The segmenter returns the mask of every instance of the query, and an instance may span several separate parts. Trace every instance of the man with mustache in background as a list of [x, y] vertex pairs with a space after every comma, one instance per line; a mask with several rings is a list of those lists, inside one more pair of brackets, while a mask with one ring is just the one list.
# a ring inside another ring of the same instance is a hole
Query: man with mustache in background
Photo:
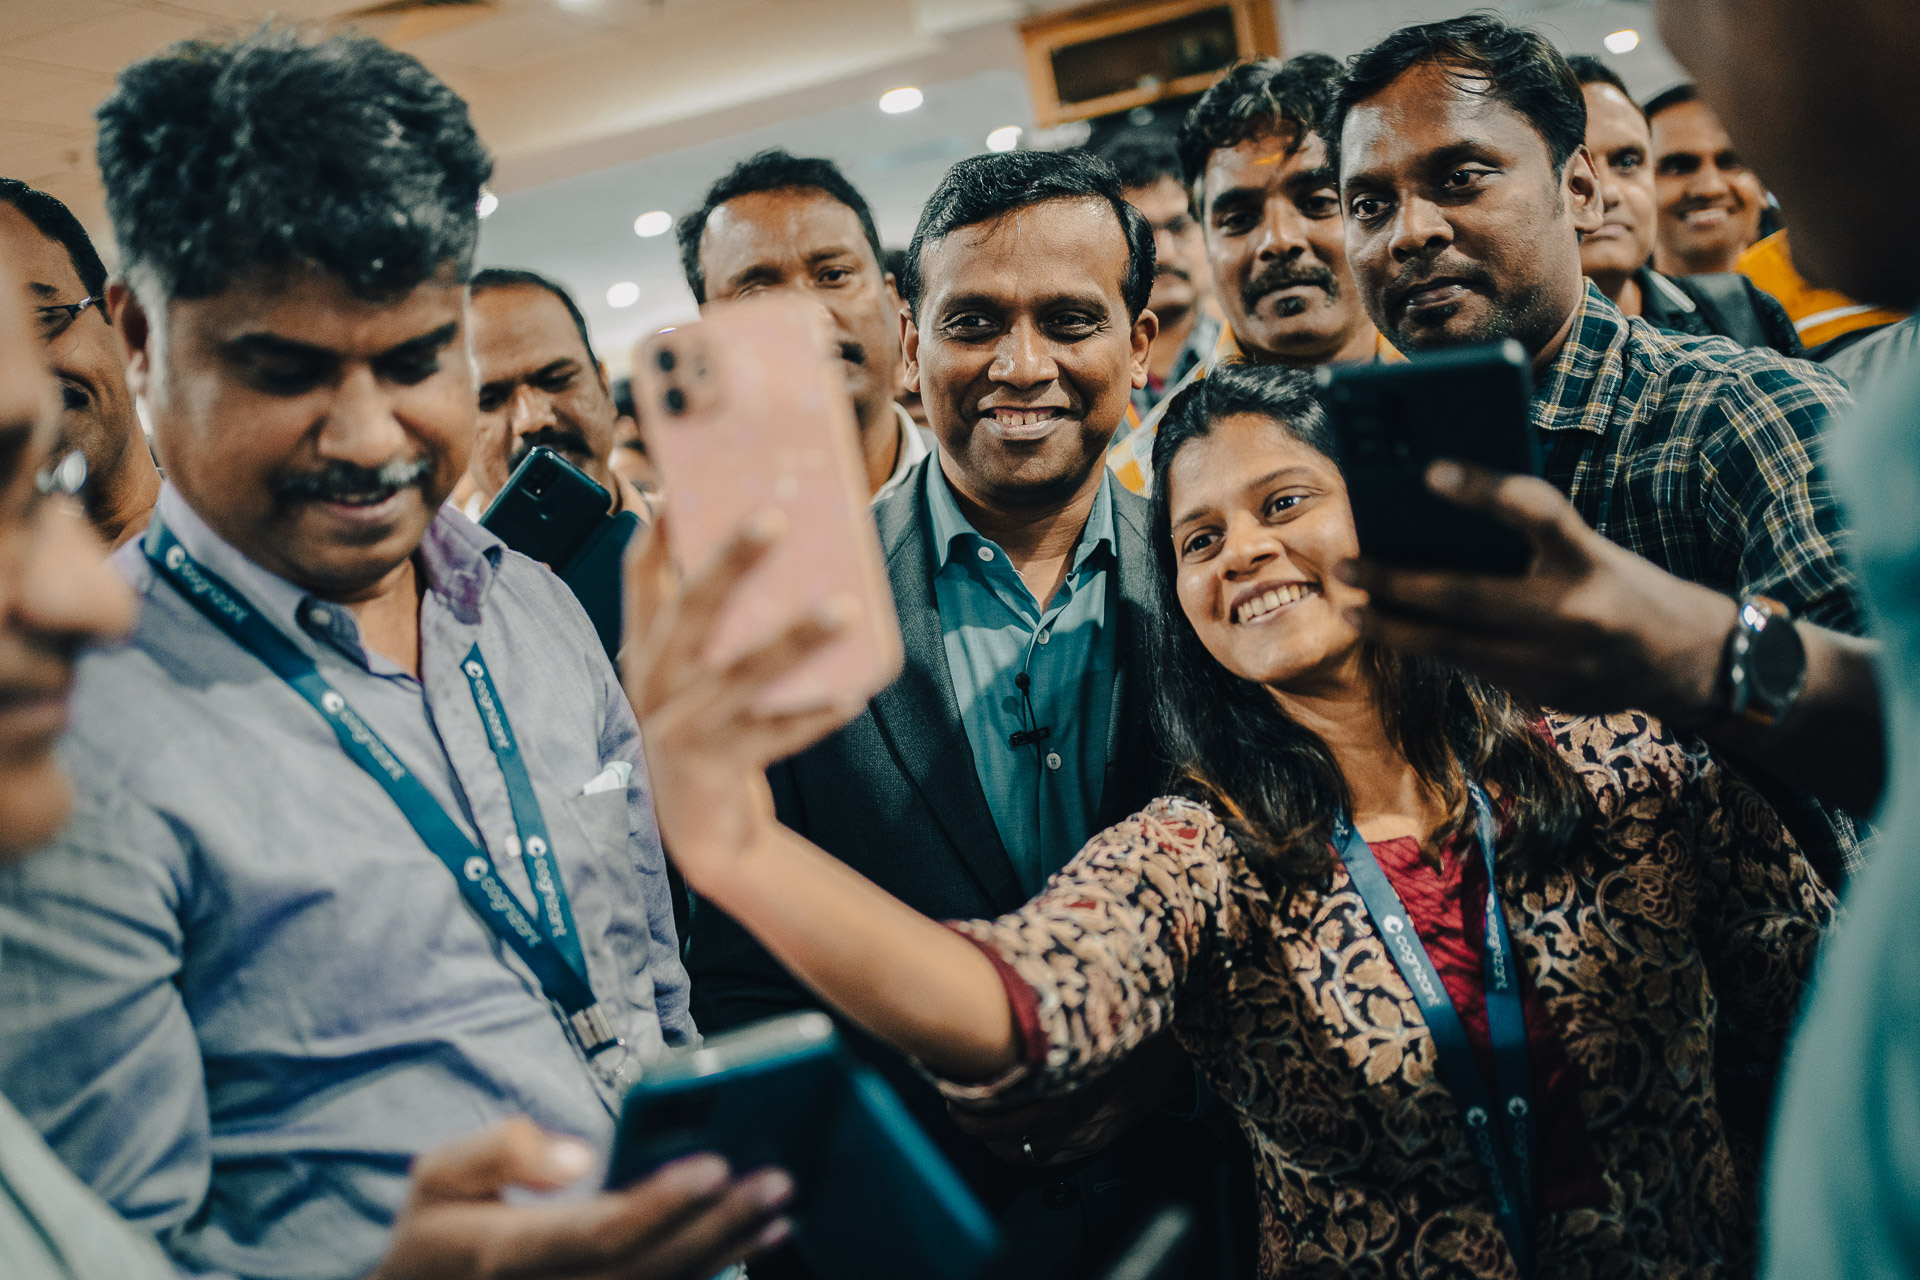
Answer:
[[[1382, 358], [1392, 353], [1368, 316], [1349, 275], [1338, 191], [1320, 126], [1331, 103], [1340, 64], [1325, 54], [1302, 54], [1290, 60], [1249, 61], [1233, 68], [1198, 100], [1180, 129], [1179, 147], [1185, 178], [1195, 187], [1208, 263], [1227, 328], [1208, 357], [1167, 388], [1163, 402], [1222, 359], [1306, 366]], [[1151, 485], [1151, 455], [1159, 417], [1150, 413], [1110, 448], [1107, 463], [1123, 486], [1143, 495]]]
[[773, 292], [790, 293], [819, 307], [826, 316], [853, 403], [872, 502], [877, 502], [900, 485], [913, 466], [930, 452], [929, 439], [894, 399], [901, 386], [901, 301], [868, 205], [830, 160], [795, 157], [773, 148], [748, 157], [710, 187], [700, 207], [682, 218], [676, 229], [687, 283], [697, 302], [738, 300]]
[[477, 273], [471, 283], [469, 320], [479, 385], [479, 417], [467, 474], [475, 490], [462, 509], [476, 519], [533, 447], [551, 447], [612, 494], [611, 512], [631, 510], [645, 520], [649, 510], [639, 492], [612, 469], [612, 454], [626, 427], [604, 368], [593, 349], [584, 317], [565, 288], [533, 271], [492, 267]]
[[[408, 1165], [425, 1151], [517, 1114], [593, 1148], [609, 1144], [626, 1083], [649, 1057], [695, 1038], [634, 717], [586, 616], [560, 582], [443, 503], [465, 465], [477, 407], [465, 295], [489, 162], [459, 97], [412, 58], [360, 36], [312, 42], [269, 26], [235, 43], [188, 42], [128, 67], [99, 112], [98, 156], [125, 275], [107, 290], [132, 393], [145, 404], [168, 477], [147, 532], [117, 554], [142, 610], [130, 642], [82, 660], [62, 759], [80, 797], [73, 818], [0, 898], [0, 1089], [103, 1200], [158, 1238], [182, 1273], [357, 1278], [374, 1270], [408, 1194]], [[783, 1200], [788, 1181], [771, 1174], [745, 1193]]]

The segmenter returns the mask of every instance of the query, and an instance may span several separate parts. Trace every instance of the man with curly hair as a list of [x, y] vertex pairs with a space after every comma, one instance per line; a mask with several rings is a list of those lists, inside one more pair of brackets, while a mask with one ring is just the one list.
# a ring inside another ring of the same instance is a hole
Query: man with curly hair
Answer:
[[[585, 614], [560, 582], [443, 503], [466, 464], [478, 403], [467, 343], [467, 290], [489, 162], [460, 99], [415, 60], [362, 37], [310, 42], [271, 26], [234, 43], [185, 43], [128, 68], [99, 112], [99, 157], [124, 273], [106, 292], [132, 390], [147, 406], [168, 478], [147, 531], [115, 556], [142, 609], [129, 643], [81, 659], [62, 759], [76, 791], [73, 817], [49, 850], [8, 872], [0, 898], [0, 1090], [109, 1206], [154, 1234], [183, 1273], [358, 1278], [380, 1264], [417, 1155], [518, 1115], [575, 1143], [567, 1160], [542, 1157], [536, 1136], [424, 1162], [422, 1194], [494, 1203], [509, 1182], [549, 1186], [585, 1174], [640, 1063], [695, 1036], [635, 720]], [[778, 1172], [737, 1184], [710, 1159], [692, 1196], [659, 1222], [614, 1196], [607, 1220], [503, 1240], [484, 1211], [382, 1268], [401, 1273], [701, 1277], [784, 1230], [771, 1216], [790, 1188]], [[663, 1225], [702, 1218], [716, 1233], [675, 1260], [650, 1250]], [[731, 1196], [755, 1203], [729, 1225], [708, 1215]]]

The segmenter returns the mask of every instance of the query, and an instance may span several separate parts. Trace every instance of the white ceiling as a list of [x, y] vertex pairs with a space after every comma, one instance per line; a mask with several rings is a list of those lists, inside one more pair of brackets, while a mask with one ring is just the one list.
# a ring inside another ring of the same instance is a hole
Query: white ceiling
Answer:
[[[545, 270], [575, 289], [609, 363], [620, 367], [633, 340], [692, 311], [670, 235], [641, 240], [631, 230], [636, 214], [657, 208], [680, 214], [734, 161], [765, 145], [835, 158], [868, 196], [888, 244], [904, 244], [923, 200], [952, 161], [978, 150], [993, 127], [1031, 124], [1014, 24], [1029, 13], [1066, 7], [1074, 0], [497, 0], [488, 8], [363, 24], [420, 58], [467, 98], [483, 138], [496, 155], [500, 206], [484, 225], [482, 260]], [[297, 21], [329, 22], [368, 0], [0, 0], [0, 174], [20, 178], [67, 199], [107, 249], [108, 229], [92, 162], [92, 113], [119, 68], [178, 39], [249, 27], [271, 13]], [[1605, 0], [1507, 0], [1499, 10], [1543, 29], [1568, 51], [1599, 52], [1601, 36], [1627, 26], [1642, 32], [1640, 49], [1610, 60], [1643, 95], [1679, 80], [1680, 72], [1659, 47], [1647, 4]], [[1351, 54], [1398, 26], [1485, 6], [1475, 0], [1275, 0], [1287, 50]], [[882, 91], [908, 83], [927, 94], [919, 110], [889, 117], [874, 105]], [[640, 302], [621, 311], [606, 306], [606, 288], [619, 280], [640, 285]]]

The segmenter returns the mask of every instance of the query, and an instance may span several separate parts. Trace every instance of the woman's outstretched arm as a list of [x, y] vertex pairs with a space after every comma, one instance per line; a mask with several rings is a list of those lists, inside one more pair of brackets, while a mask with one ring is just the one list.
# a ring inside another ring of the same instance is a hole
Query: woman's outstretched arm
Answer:
[[770, 716], [754, 710], [758, 694], [850, 621], [831, 612], [802, 621], [761, 648], [719, 670], [703, 659], [718, 614], [734, 589], [782, 532], [777, 516], [747, 526], [708, 567], [678, 583], [668, 555], [670, 516], [663, 515], [629, 553], [622, 676], [639, 719], [661, 840], [694, 892], [735, 919], [798, 978], [863, 1027], [952, 1080], [986, 1080], [1016, 1065], [1020, 1048], [1006, 990], [992, 964], [971, 942], [913, 910], [775, 820], [766, 767], [824, 737], [858, 713], [859, 704]]

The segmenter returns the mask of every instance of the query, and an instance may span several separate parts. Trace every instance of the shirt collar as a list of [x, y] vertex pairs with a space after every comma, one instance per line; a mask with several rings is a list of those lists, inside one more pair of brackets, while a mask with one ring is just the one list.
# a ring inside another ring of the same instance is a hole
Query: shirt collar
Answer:
[[[959, 508], [937, 458], [927, 468], [926, 494], [937, 559], [936, 571], [943, 571], [955, 557], [968, 550], [995, 545], [971, 526]], [[1073, 570], [1077, 571], [1097, 551], [1104, 548], [1110, 556], [1117, 545], [1110, 488], [1112, 479], [1103, 464], [1100, 484], [1073, 557]]]
[[1539, 431], [1578, 430], [1605, 436], [1624, 372], [1623, 350], [1630, 329], [1626, 317], [1589, 282], [1578, 306], [1564, 346], [1535, 388], [1531, 409], [1533, 424]]
[[[360, 641], [357, 623], [350, 610], [332, 605], [253, 562], [214, 531], [169, 481], [164, 484], [156, 507], [159, 519], [193, 558], [231, 584], [285, 635], [328, 643], [362, 665], [375, 665]], [[499, 539], [468, 520], [451, 505], [444, 506], [429, 525], [418, 551], [428, 590], [441, 597], [449, 611], [464, 624], [478, 625], [481, 607], [505, 549]]]
[[912, 468], [931, 453], [926, 440], [904, 407], [894, 401], [892, 405], [899, 428], [899, 445], [896, 464], [890, 476], [874, 494], [870, 503], [877, 503], [902, 485]]

